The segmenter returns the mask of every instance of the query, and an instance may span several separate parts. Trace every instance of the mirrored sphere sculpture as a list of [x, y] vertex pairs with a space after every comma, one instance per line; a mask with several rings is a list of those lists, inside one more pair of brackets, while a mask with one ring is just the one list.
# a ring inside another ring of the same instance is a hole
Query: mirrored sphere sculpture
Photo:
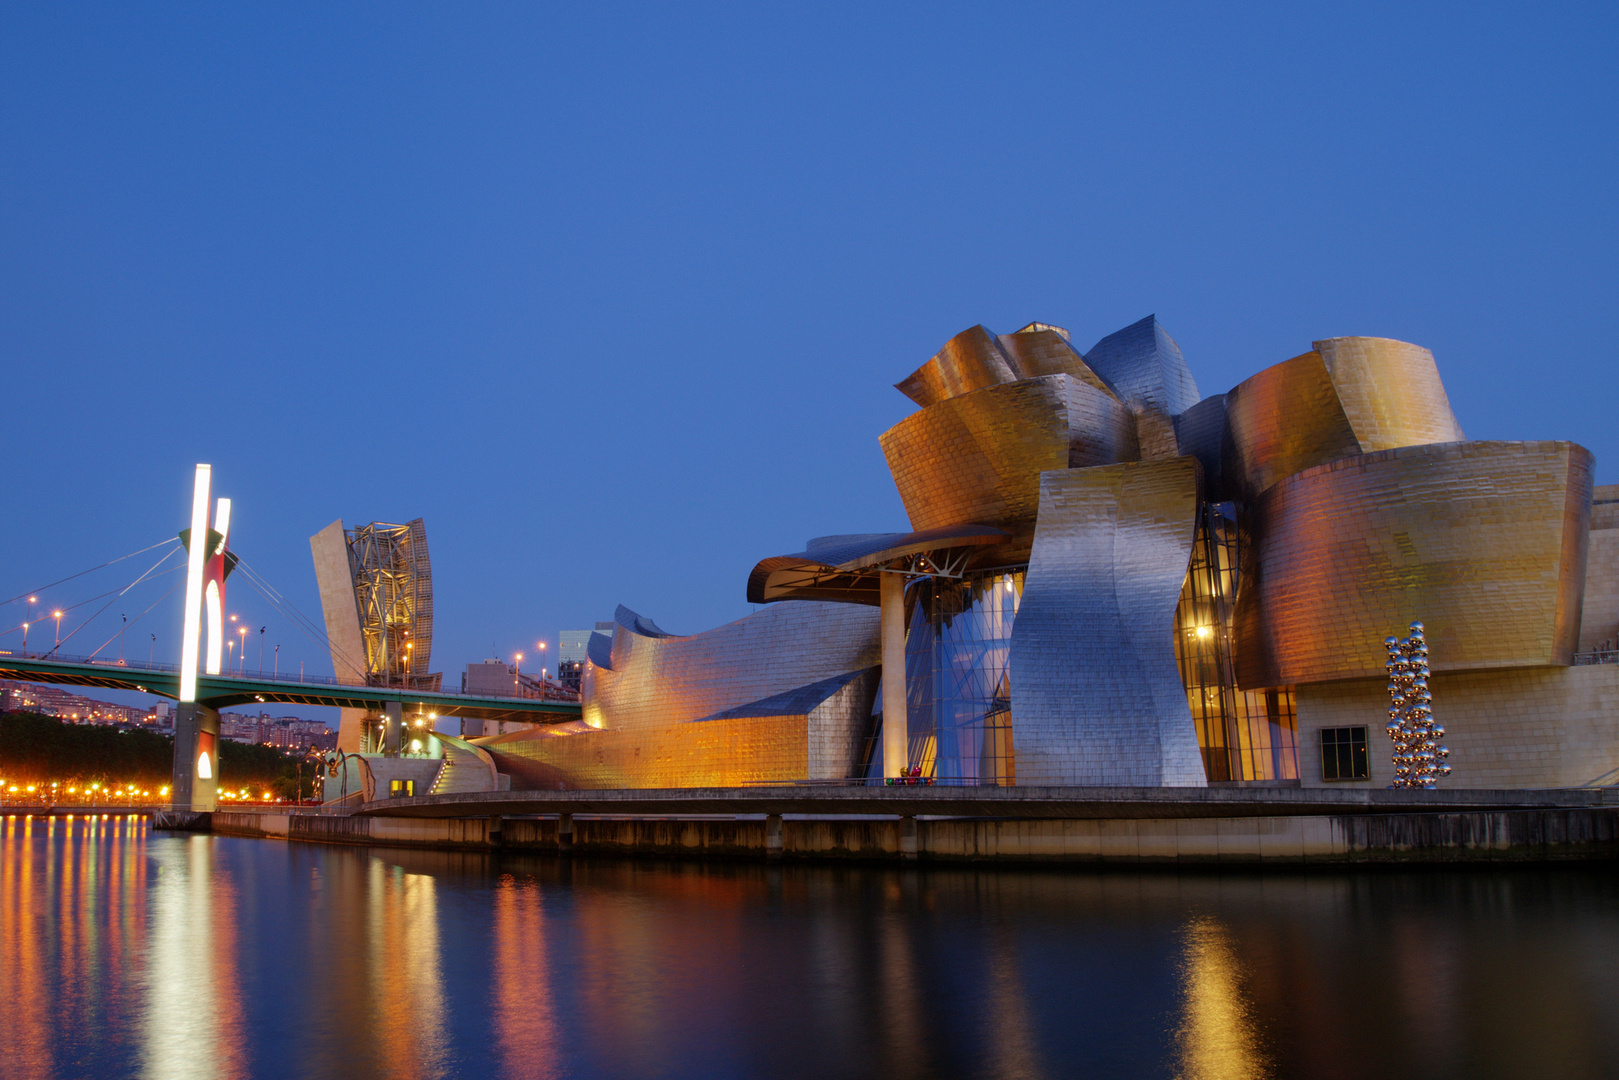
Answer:
[[1435, 721], [1431, 705], [1432, 695], [1428, 680], [1430, 674], [1424, 624], [1413, 621], [1407, 638], [1385, 637], [1391, 704], [1387, 729], [1393, 748], [1392, 760], [1394, 775], [1393, 788], [1435, 788], [1437, 779], [1452, 771], [1445, 761], [1449, 754], [1448, 748], [1438, 742], [1446, 730]]

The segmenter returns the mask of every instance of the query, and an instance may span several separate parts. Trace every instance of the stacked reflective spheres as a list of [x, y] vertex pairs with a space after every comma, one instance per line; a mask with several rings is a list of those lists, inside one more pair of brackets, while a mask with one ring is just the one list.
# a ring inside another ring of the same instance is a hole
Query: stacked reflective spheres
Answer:
[[1393, 744], [1394, 788], [1434, 788], [1436, 778], [1450, 774], [1450, 766], [1444, 762], [1450, 751], [1438, 741], [1445, 735], [1444, 728], [1435, 722], [1431, 706], [1432, 698], [1428, 681], [1430, 672], [1423, 623], [1412, 622], [1409, 637], [1402, 639], [1391, 637], [1385, 639], [1388, 655], [1389, 690], [1391, 701], [1387, 731]]

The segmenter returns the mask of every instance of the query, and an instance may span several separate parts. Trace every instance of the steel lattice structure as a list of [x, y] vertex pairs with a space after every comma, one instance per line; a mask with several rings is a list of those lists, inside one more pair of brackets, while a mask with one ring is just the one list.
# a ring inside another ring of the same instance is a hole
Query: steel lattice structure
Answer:
[[438, 690], [439, 675], [429, 674], [433, 621], [431, 568], [423, 520], [418, 518], [404, 525], [374, 522], [347, 532], [349, 562], [364, 648], [368, 680], [378, 685]]

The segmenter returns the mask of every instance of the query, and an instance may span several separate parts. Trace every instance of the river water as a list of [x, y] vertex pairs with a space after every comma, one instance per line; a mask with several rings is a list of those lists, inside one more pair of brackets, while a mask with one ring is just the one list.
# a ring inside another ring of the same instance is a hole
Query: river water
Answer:
[[393, 1077], [1423, 1077], [1619, 1077], [1619, 872], [1606, 867], [1331, 873], [1196, 873], [621, 862], [363, 849], [156, 832], [138, 819], [66, 819], [0, 818], [0, 1077]]

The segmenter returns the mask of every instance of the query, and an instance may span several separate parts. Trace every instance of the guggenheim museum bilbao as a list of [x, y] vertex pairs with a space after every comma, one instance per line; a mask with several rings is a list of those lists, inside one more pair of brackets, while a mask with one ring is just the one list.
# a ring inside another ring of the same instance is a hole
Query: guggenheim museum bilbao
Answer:
[[1619, 783], [1619, 486], [1593, 489], [1593, 455], [1570, 441], [1469, 441], [1452, 410], [1430, 351], [1386, 338], [1332, 338], [1260, 372], [1225, 393], [1203, 398], [1177, 344], [1152, 316], [1077, 352], [1066, 329], [1038, 322], [1000, 336], [978, 325], [959, 334], [896, 387], [919, 407], [878, 439], [914, 531], [815, 537], [801, 551], [762, 558], [744, 584], [757, 613], [705, 633], [681, 637], [620, 606], [611, 632], [592, 635], [581, 677], [582, 720], [477, 739], [516, 788], [716, 786], [911, 777], [936, 784], [1194, 786], [1216, 783], [1390, 785], [1388, 637], [1421, 620], [1430, 650], [1432, 706], [1450, 749], [1448, 787], [1556, 787]]

